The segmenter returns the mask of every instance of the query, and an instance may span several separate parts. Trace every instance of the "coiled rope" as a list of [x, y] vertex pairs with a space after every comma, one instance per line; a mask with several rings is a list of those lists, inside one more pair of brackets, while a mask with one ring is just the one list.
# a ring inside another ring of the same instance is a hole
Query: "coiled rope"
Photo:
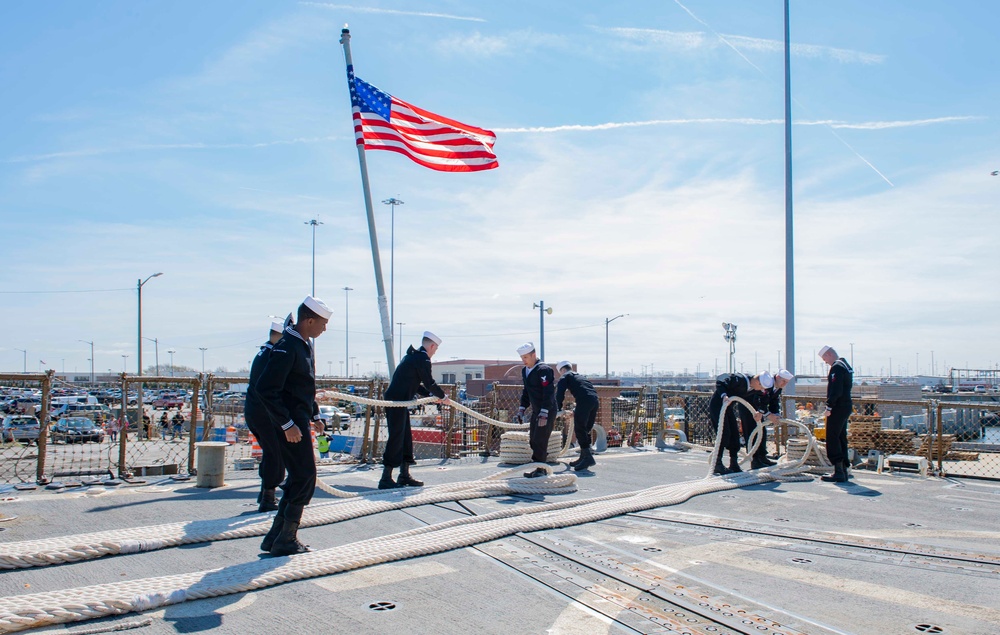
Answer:
[[[510, 509], [481, 516], [471, 516], [327, 549], [293, 556], [265, 559], [213, 570], [10, 597], [0, 599], [0, 632], [12, 632], [49, 624], [72, 622], [111, 615], [142, 611], [190, 600], [250, 591], [271, 586], [464, 547], [518, 533], [566, 527], [683, 502], [696, 495], [804, 476], [801, 467], [815, 448], [815, 440], [809, 434], [806, 451], [798, 461], [786, 461], [774, 467], [722, 476], [709, 475], [697, 481], [671, 484], [595, 498], [538, 505], [528, 508]], [[392, 490], [367, 497], [388, 504], [401, 499], [414, 501], [436, 489], [454, 496], [461, 494], [462, 484], [413, 491]], [[709, 469], [718, 454], [723, 416], [720, 416], [718, 434]], [[329, 507], [346, 508], [355, 500], [330, 502]], [[502, 473], [472, 483], [490, 483], [503, 477]], [[525, 487], [535, 486], [542, 479], [532, 479]], [[543, 468], [552, 476], [550, 466], [532, 463]], [[310, 526], [304, 514], [302, 526]], [[518, 479], [509, 479], [507, 484], [517, 484]]]

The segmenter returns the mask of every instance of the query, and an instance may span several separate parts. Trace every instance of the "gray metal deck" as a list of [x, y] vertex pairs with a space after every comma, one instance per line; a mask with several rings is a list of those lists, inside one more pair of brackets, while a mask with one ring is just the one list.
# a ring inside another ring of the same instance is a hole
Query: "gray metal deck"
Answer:
[[[512, 536], [472, 547], [274, 587], [260, 591], [186, 603], [141, 613], [39, 629], [29, 632], [66, 632], [153, 620], [133, 633], [385, 633], [432, 634], [766, 633], [1000, 634], [1000, 487], [989, 482], [925, 479], [913, 474], [880, 475], [858, 471], [851, 486], [814, 482], [774, 483], [696, 497], [683, 504], [579, 526]], [[222, 489], [206, 490], [154, 476], [146, 485], [86, 490], [21, 492], [5, 489], [0, 507], [0, 542], [195, 519], [213, 519], [253, 512], [257, 485], [252, 472], [233, 472]], [[0, 574], [0, 592], [7, 596], [229, 566], [259, 559], [259, 537], [197, 545]], [[578, 499], [702, 477], [706, 467], [706, 454], [626, 450], [601, 454], [594, 475], [580, 477]], [[537, 504], [541, 497], [514, 496], [411, 508], [303, 530], [300, 536], [314, 548], [326, 548], [468, 515]], [[422, 461], [413, 472], [430, 485], [481, 478], [498, 470], [496, 459]], [[326, 482], [343, 489], [374, 487], [380, 470], [346, 466], [323, 470]], [[315, 502], [331, 499], [318, 491]]]

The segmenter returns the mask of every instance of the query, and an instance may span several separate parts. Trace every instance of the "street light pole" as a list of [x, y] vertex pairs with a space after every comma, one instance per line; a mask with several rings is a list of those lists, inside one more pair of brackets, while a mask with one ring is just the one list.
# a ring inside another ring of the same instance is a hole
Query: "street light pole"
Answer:
[[605, 378], [608, 379], [609, 377], [609, 324], [615, 320], [624, 317], [629, 314], [621, 314], [611, 318], [605, 318], [606, 334], [606, 367]]
[[13, 350], [17, 350], [23, 353], [23, 373], [27, 374], [26, 373], [26, 361], [27, 353], [26, 349], [22, 349], [16, 348]]
[[176, 351], [174, 349], [170, 349], [167, 351], [170, 355], [170, 376], [173, 377], [174, 375], [174, 370], [173, 355]]
[[537, 303], [533, 304], [533, 308], [540, 308], [540, 342], [539, 351], [540, 355], [539, 359], [544, 361], [544, 315], [547, 313], [551, 315], [553, 309], [550, 307], [546, 309], [544, 305], [544, 301], [540, 301]]
[[315, 297], [315, 253], [316, 231], [316, 226], [324, 224], [324, 223], [316, 219], [312, 219], [309, 221], [304, 222], [304, 224], [311, 225], [312, 229], [312, 283], [311, 287], [312, 291], [311, 294]]
[[391, 222], [390, 245], [390, 325], [394, 320], [394, 209], [396, 205], [403, 205], [404, 201], [392, 197], [381, 202], [391, 206]]
[[207, 347], [199, 347], [200, 352], [201, 350], [202, 356], [202, 373], [204, 376], [205, 372], [205, 351], [208, 350]]
[[[161, 271], [149, 276], [144, 280], [140, 279], [137, 280], [137, 297], [138, 301], [137, 320], [137, 375], [141, 378], [143, 372], [142, 365], [142, 286], [151, 279], [163, 275]], [[141, 381], [137, 384], [137, 408], [140, 426], [141, 424], [144, 411], [143, 402], [143, 385]]]
[[159, 376], [160, 372], [158, 361], [158, 338], [153, 338], [143, 337], [148, 341], [154, 341], [155, 359], [156, 375]]
[[402, 361], [402, 327], [406, 324], [401, 322], [396, 323], [399, 327], [399, 341], [398, 345], [399, 349], [399, 360]]
[[95, 384], [94, 359], [94, 341], [77, 340], [83, 343], [89, 344], [91, 348], [91, 359], [90, 357], [91, 365], [91, 385]]
[[122, 354], [123, 362], [123, 373], [126, 372], [127, 364], [127, 360], [128, 354]]
[[[342, 288], [345, 292], [345, 365], [350, 358], [349, 353], [349, 292], [354, 289], [346, 286]], [[351, 368], [348, 366], [348, 377], [351, 377]], [[390, 356], [391, 354], [391, 348], [390, 350]]]

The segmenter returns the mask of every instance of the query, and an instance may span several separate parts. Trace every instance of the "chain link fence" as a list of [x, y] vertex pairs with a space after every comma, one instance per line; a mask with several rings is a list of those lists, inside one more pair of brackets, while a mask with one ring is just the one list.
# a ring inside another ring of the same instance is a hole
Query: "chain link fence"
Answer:
[[[221, 390], [246, 383], [247, 377], [203, 375], [191, 378], [119, 376], [120, 400], [90, 415], [98, 434], [73, 439], [49, 416], [53, 379], [51, 373], [0, 375], [0, 384], [15, 387], [26, 394], [23, 405], [29, 418], [37, 411], [37, 438], [3, 437], [0, 447], [0, 483], [38, 483], [104, 477], [132, 478], [140, 476], [195, 473], [197, 441], [228, 441], [227, 469], [256, 469], [257, 452], [243, 418], [243, 394]], [[880, 455], [902, 454], [925, 457], [937, 475], [1000, 479], [1000, 404], [928, 400], [914, 401], [857, 397], [849, 426], [848, 444], [861, 460]], [[596, 386], [599, 398], [597, 423], [606, 433], [608, 447], [652, 445], [664, 429], [681, 431], [690, 443], [713, 445], [717, 422], [709, 422], [708, 409], [711, 393], [643, 387]], [[384, 408], [360, 405], [334, 396], [334, 392], [380, 399], [388, 384], [383, 380], [317, 379], [318, 398], [330, 432], [330, 457], [326, 461], [379, 462], [388, 436]], [[498, 455], [502, 430], [452, 409], [433, 404], [410, 409], [415, 455], [422, 459]], [[519, 409], [522, 384], [496, 384], [481, 398], [464, 401], [466, 406], [497, 421], [511, 422]], [[825, 437], [823, 396], [784, 396], [782, 416], [804, 422], [820, 440]], [[782, 455], [792, 432], [781, 424], [768, 425], [768, 454]], [[553, 420], [554, 434], [572, 435], [573, 395], [566, 394], [565, 413]], [[143, 388], [167, 390], [151, 403], [143, 403]], [[458, 401], [459, 386], [441, 385], [450, 399]]]

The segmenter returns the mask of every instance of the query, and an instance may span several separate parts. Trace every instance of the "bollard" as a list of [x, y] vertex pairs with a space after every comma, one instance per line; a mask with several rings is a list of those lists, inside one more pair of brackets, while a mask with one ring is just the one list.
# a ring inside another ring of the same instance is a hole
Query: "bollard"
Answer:
[[225, 461], [225, 453], [228, 446], [227, 442], [210, 442], [199, 442], [195, 444], [197, 451], [197, 474], [196, 487], [203, 488], [223, 487], [224, 483]]

